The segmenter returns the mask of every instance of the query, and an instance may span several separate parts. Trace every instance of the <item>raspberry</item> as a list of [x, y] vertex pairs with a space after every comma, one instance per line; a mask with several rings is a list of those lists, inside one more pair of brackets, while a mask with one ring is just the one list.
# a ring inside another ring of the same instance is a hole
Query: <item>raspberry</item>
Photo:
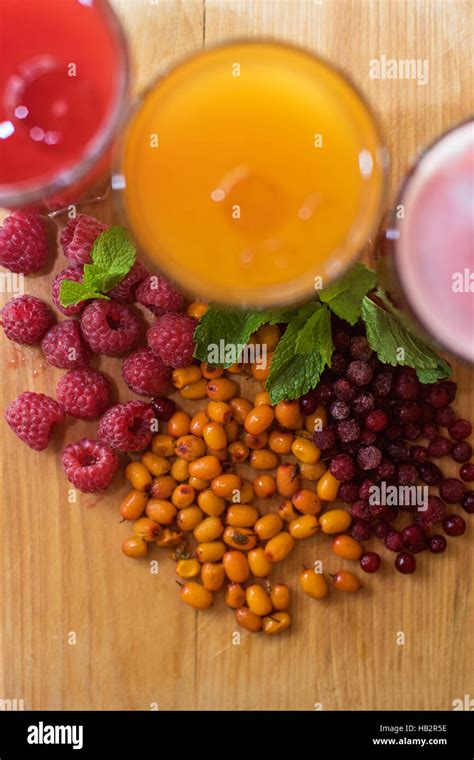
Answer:
[[69, 415], [81, 419], [91, 419], [99, 417], [109, 405], [111, 387], [108, 379], [102, 372], [89, 368], [70, 370], [59, 380], [56, 391], [56, 396], [60, 405]]
[[28, 275], [38, 272], [46, 265], [48, 256], [48, 244], [46, 229], [40, 216], [30, 213], [14, 212], [6, 218], [0, 228], [0, 264], [12, 272]]
[[88, 366], [92, 353], [89, 347], [84, 340], [80, 328], [79, 322], [72, 320], [68, 320], [59, 323], [51, 328], [43, 339], [41, 346], [44, 354], [48, 362], [54, 366], [63, 369], [78, 369]]
[[147, 333], [148, 344], [155, 353], [159, 355], [165, 365], [175, 368], [187, 366], [192, 360], [195, 345], [193, 338], [194, 331], [197, 324], [196, 320], [184, 315], [174, 314], [166, 314], [159, 318], [149, 329]]
[[163, 276], [151, 275], [142, 280], [136, 290], [135, 295], [137, 301], [148, 308], [151, 312], [158, 316], [168, 313], [172, 313], [181, 311], [184, 305], [184, 299], [182, 293], [177, 289], [175, 285]]
[[109, 291], [108, 295], [115, 300], [122, 302], [129, 302], [134, 300], [136, 286], [149, 274], [140, 261], [136, 261], [128, 273], [120, 283], [111, 290]]
[[150, 349], [140, 349], [130, 354], [122, 363], [122, 375], [129, 388], [135, 393], [146, 396], [157, 396], [161, 395], [167, 391], [171, 373], [170, 369], [164, 365], [160, 357]]
[[45, 334], [54, 322], [56, 317], [44, 302], [33, 296], [25, 295], [9, 301], [0, 312], [0, 322], [8, 339], [21, 344], [30, 345], [39, 343]]
[[152, 405], [137, 400], [115, 405], [108, 410], [100, 420], [98, 430], [98, 436], [100, 440], [113, 448], [124, 452], [141, 450], [147, 447], [151, 440], [152, 434], [151, 426], [154, 415]]
[[83, 214], [79, 214], [68, 222], [62, 231], [60, 237], [60, 242], [63, 247], [64, 253], [71, 263], [75, 265], [83, 265], [90, 262], [90, 254], [94, 243], [98, 236], [108, 228], [107, 225], [92, 217]]
[[62, 422], [65, 418], [65, 414], [57, 402], [44, 394], [26, 391], [19, 395], [7, 408], [5, 412], [6, 421], [19, 438], [31, 448], [38, 451], [45, 449], [49, 442], [54, 424]]
[[110, 447], [92, 439], [85, 438], [69, 445], [64, 450], [62, 456], [62, 466], [69, 481], [79, 490], [86, 493], [100, 492], [106, 489], [110, 483], [117, 469], [119, 461], [118, 457]]
[[83, 266], [71, 266], [58, 273], [53, 279], [51, 289], [51, 297], [54, 304], [61, 313], [67, 316], [72, 316], [81, 312], [84, 307], [90, 301], [83, 301], [77, 304], [66, 307], [62, 305], [59, 296], [61, 283], [65, 280], [71, 280], [75, 282], [81, 282], [83, 274]]
[[135, 313], [130, 306], [112, 300], [108, 301], [96, 299], [92, 301], [84, 310], [81, 317], [81, 327], [84, 338], [94, 352], [112, 356], [123, 354], [135, 348], [140, 339], [141, 325]]

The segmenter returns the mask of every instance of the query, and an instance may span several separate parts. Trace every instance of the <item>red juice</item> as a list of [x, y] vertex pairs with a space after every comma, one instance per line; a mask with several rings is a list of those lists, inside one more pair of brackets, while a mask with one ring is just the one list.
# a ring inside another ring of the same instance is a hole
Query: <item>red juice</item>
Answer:
[[117, 19], [105, 0], [1, 0], [0, 12], [0, 206], [23, 206], [52, 196], [80, 180], [84, 182], [102, 158], [112, 139], [126, 96], [128, 78], [126, 48]]

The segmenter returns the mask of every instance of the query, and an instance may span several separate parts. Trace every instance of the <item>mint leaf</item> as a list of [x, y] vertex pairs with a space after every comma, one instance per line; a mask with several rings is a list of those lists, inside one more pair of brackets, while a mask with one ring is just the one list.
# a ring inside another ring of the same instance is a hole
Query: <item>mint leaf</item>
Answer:
[[129, 238], [124, 227], [117, 226], [112, 226], [103, 232], [95, 241], [91, 253], [91, 261], [96, 269], [97, 273], [102, 272], [123, 277], [129, 272], [135, 261], [135, 247]]
[[94, 264], [87, 264], [84, 266], [83, 277], [83, 284], [90, 288], [102, 292], [107, 292], [117, 285], [123, 278], [123, 274], [112, 274], [106, 271], [98, 270]]
[[329, 310], [324, 307], [318, 309], [314, 313], [306, 322], [297, 337], [296, 344], [296, 351], [303, 354], [310, 353], [316, 350], [320, 353], [326, 364], [331, 365], [331, 359], [334, 348], [332, 337], [331, 319]]
[[331, 310], [338, 316], [353, 325], [357, 322], [361, 314], [361, 304], [363, 296], [374, 287], [376, 282], [376, 273], [366, 267], [362, 264], [358, 263], [344, 274], [336, 281], [320, 292], [320, 300], [328, 305]]
[[96, 291], [82, 283], [68, 280], [63, 280], [60, 287], [60, 300], [63, 306], [67, 307], [92, 298], [97, 298], [108, 299], [108, 297], [99, 292]]
[[414, 368], [421, 383], [433, 383], [440, 379], [448, 377], [451, 371], [449, 364], [439, 356], [420, 339], [415, 335], [407, 330], [397, 318], [376, 304], [365, 295], [362, 301], [362, 318], [365, 324], [368, 342], [382, 362], [393, 366], [404, 365]]

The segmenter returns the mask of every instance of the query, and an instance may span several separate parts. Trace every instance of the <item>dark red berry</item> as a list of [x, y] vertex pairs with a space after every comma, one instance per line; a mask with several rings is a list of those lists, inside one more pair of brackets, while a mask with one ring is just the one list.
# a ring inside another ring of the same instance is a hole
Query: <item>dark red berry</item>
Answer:
[[421, 418], [423, 422], [429, 422], [433, 421], [435, 412], [434, 408], [425, 402], [423, 402], [421, 407], [422, 411], [422, 418]]
[[467, 462], [471, 459], [472, 455], [472, 446], [466, 441], [457, 441], [453, 446], [451, 450], [451, 455], [452, 459], [458, 463], [463, 463]]
[[447, 546], [447, 542], [445, 537], [441, 535], [434, 535], [428, 539], [428, 547], [431, 552], [437, 554], [444, 552]]
[[349, 334], [343, 331], [335, 331], [333, 334], [333, 343], [336, 351], [343, 352], [343, 353], [348, 351], [351, 343], [351, 339]]
[[408, 550], [413, 553], [417, 553], [426, 549], [426, 538], [422, 529], [416, 525], [409, 525], [403, 529], [402, 534], [405, 545]]
[[422, 428], [422, 437], [427, 439], [432, 440], [438, 436], [438, 426], [434, 424], [430, 423], [425, 423]]
[[333, 395], [333, 386], [329, 382], [321, 381], [315, 390], [315, 395], [318, 403], [326, 404], [332, 399]]
[[360, 561], [360, 568], [366, 572], [371, 573], [375, 572], [379, 569], [381, 561], [380, 557], [377, 553], [373, 552], [366, 552], [361, 556]]
[[436, 436], [430, 443], [428, 447], [428, 451], [430, 456], [434, 458], [440, 458], [446, 456], [450, 453], [452, 447], [452, 443], [448, 439], [441, 436]]
[[395, 568], [403, 574], [410, 574], [414, 572], [416, 568], [416, 562], [415, 557], [411, 554], [407, 552], [402, 552], [398, 554], [395, 560]]
[[399, 425], [391, 425], [384, 433], [385, 437], [391, 441], [396, 441], [402, 437], [402, 427]]
[[439, 498], [429, 494], [427, 501], [426, 509], [417, 511], [419, 512], [414, 519], [415, 524], [423, 529], [427, 529], [440, 522], [445, 517], [446, 511], [446, 507], [443, 501]]
[[383, 430], [387, 427], [389, 419], [388, 414], [384, 411], [380, 409], [376, 409], [372, 411], [365, 417], [364, 424], [367, 429], [373, 432], [379, 432]]
[[310, 415], [314, 413], [317, 407], [318, 402], [316, 396], [315, 391], [313, 390], [304, 395], [300, 400], [300, 407], [302, 412], [306, 415]]
[[430, 462], [425, 462], [418, 467], [418, 473], [421, 480], [428, 485], [432, 486], [437, 485], [441, 482], [442, 478], [442, 474], [440, 469], [434, 464]]
[[367, 478], [363, 482], [360, 486], [359, 491], [359, 498], [364, 500], [368, 499], [371, 495], [373, 486], [375, 485], [375, 481], [371, 479]]
[[354, 520], [351, 526], [350, 531], [350, 535], [355, 539], [359, 541], [367, 540], [371, 538], [372, 534], [372, 526], [368, 521], [364, 519], [359, 518]]
[[351, 480], [355, 474], [355, 467], [352, 458], [346, 454], [340, 454], [331, 461], [329, 469], [332, 475], [338, 480], [342, 482]]
[[354, 398], [352, 405], [353, 412], [357, 415], [363, 415], [367, 414], [373, 410], [375, 405], [375, 401], [374, 397], [372, 393], [365, 392], [361, 393]]
[[465, 491], [465, 487], [461, 480], [454, 478], [448, 478], [443, 480], [439, 486], [440, 497], [447, 503], [452, 504], [461, 502]]
[[348, 362], [347, 358], [341, 353], [336, 351], [332, 353], [331, 362], [331, 369], [334, 374], [339, 377], [345, 374]]
[[374, 529], [375, 534], [379, 539], [384, 540], [391, 530], [390, 524], [386, 520], [381, 519], [375, 524]]
[[362, 430], [360, 436], [360, 443], [366, 445], [372, 445], [376, 443], [377, 439], [377, 434], [368, 430]]
[[460, 516], [455, 514], [447, 515], [443, 521], [443, 529], [447, 535], [452, 536], [457, 536], [462, 535], [465, 531], [466, 527], [466, 523], [464, 519]]
[[392, 370], [382, 370], [376, 374], [373, 381], [372, 386], [374, 393], [378, 396], [387, 396], [390, 392], [392, 388], [393, 382], [394, 374]]
[[408, 423], [403, 426], [403, 430], [402, 435], [405, 440], [410, 441], [414, 441], [421, 437], [421, 427], [414, 423]]
[[153, 408], [156, 418], [160, 421], [168, 421], [175, 412], [176, 410], [176, 404], [172, 399], [164, 397], [156, 397], [151, 400], [151, 404]]
[[358, 500], [358, 495], [359, 487], [357, 483], [353, 481], [348, 481], [350, 482], [345, 482], [340, 485], [338, 493], [338, 499], [346, 503], [352, 503]]
[[418, 445], [412, 447], [410, 453], [410, 459], [415, 465], [419, 465], [427, 461], [428, 455], [428, 449], [423, 446]]
[[468, 464], [463, 464], [459, 471], [460, 477], [464, 482], [470, 482], [474, 481], [474, 463], [466, 463]]
[[348, 418], [350, 414], [350, 408], [348, 404], [344, 401], [340, 400], [335, 400], [330, 406], [329, 410], [332, 417], [337, 420], [343, 420]]
[[334, 393], [337, 398], [344, 401], [352, 401], [357, 393], [356, 389], [347, 379], [343, 378], [337, 380], [334, 384]]
[[350, 347], [349, 352], [352, 359], [361, 360], [365, 362], [369, 360], [373, 353], [368, 342], [366, 338], [362, 336], [358, 336], [352, 338], [350, 342]]
[[347, 378], [353, 383], [358, 386], [364, 386], [369, 384], [372, 378], [373, 372], [372, 368], [366, 361], [356, 360], [351, 362], [347, 368]]
[[391, 479], [395, 474], [395, 466], [392, 462], [386, 461], [382, 461], [375, 471], [375, 478], [379, 481], [387, 481]]
[[393, 417], [403, 424], [416, 423], [422, 419], [422, 409], [420, 404], [414, 401], [405, 401], [405, 402], [393, 405], [392, 409]]
[[471, 423], [467, 420], [463, 419], [457, 419], [453, 424], [449, 426], [448, 431], [451, 437], [457, 440], [462, 440], [467, 438], [471, 435], [472, 431], [472, 427]]
[[380, 449], [374, 446], [361, 446], [357, 455], [358, 465], [364, 470], [372, 470], [379, 466], [382, 459], [382, 453]]
[[418, 397], [420, 385], [419, 381], [416, 378], [403, 374], [396, 379], [394, 390], [396, 396], [403, 401], [407, 401], [414, 400]]
[[436, 424], [442, 427], [449, 427], [455, 420], [455, 413], [451, 406], [445, 406], [437, 409], [434, 416], [434, 420]]
[[443, 389], [445, 389], [448, 394], [449, 398], [449, 404], [455, 399], [457, 391], [457, 385], [454, 381], [444, 380], [440, 384]]
[[427, 393], [426, 398], [427, 402], [432, 406], [436, 408], [440, 408], [445, 406], [449, 403], [450, 399], [448, 391], [440, 385], [435, 386], [430, 388]]
[[410, 486], [415, 484], [417, 480], [418, 475], [417, 470], [414, 465], [405, 463], [398, 466], [396, 478], [398, 485], [405, 486]]
[[[360, 427], [358, 423], [355, 419], [348, 419], [340, 421], [336, 424], [336, 432], [338, 437], [341, 441], [345, 443], [355, 441], [359, 438], [360, 432]], [[318, 445], [316, 441], [316, 445]]]
[[474, 491], [470, 490], [465, 492], [461, 504], [466, 513], [470, 514], [474, 513]]
[[327, 427], [320, 431], [315, 431], [313, 435], [313, 440], [317, 447], [321, 450], [326, 450], [331, 448], [335, 445], [336, 441], [336, 434], [333, 428]]
[[402, 533], [398, 530], [391, 530], [386, 536], [384, 541], [386, 548], [393, 552], [397, 552], [401, 551], [404, 547], [404, 542]]
[[396, 463], [404, 463], [409, 462], [410, 456], [410, 447], [408, 443], [402, 442], [391, 442], [387, 447], [387, 456]]
[[367, 501], [362, 499], [360, 499], [352, 504], [351, 509], [351, 513], [354, 518], [365, 520], [370, 520], [372, 517], [371, 509]]

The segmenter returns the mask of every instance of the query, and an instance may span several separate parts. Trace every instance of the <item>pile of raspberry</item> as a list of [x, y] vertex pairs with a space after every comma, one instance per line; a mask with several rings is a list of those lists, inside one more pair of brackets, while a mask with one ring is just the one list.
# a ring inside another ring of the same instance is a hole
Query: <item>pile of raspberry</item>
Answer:
[[[150, 274], [138, 260], [127, 275], [109, 294], [110, 300], [97, 299], [64, 308], [60, 301], [60, 287], [63, 280], [81, 281], [84, 265], [91, 262], [90, 256], [94, 241], [108, 226], [94, 218], [81, 214], [67, 222], [59, 237], [67, 265], [51, 282], [51, 301], [64, 318], [58, 320], [50, 305], [32, 295], [24, 295], [10, 300], [0, 312], [0, 323], [8, 339], [22, 345], [39, 345], [48, 363], [66, 371], [57, 384], [55, 398], [31, 391], [22, 392], [6, 409], [5, 418], [14, 433], [32, 449], [40, 451], [48, 446], [56, 426], [64, 423], [67, 416], [87, 420], [98, 420], [96, 439], [84, 438], [66, 446], [62, 454], [63, 469], [70, 482], [82, 492], [100, 492], [108, 487], [118, 467], [120, 453], [140, 451], [150, 445], [155, 419], [150, 401], [136, 400], [113, 404], [111, 380], [102, 372], [90, 366], [101, 355], [122, 357], [122, 377], [133, 393], [150, 398], [167, 393], [172, 369], [190, 364], [194, 350], [193, 334], [196, 322], [184, 312], [185, 301], [179, 290], [165, 277]], [[13, 272], [27, 275], [36, 274], [48, 266], [51, 257], [45, 220], [37, 214], [16, 212], [7, 217], [0, 229], [0, 265]], [[146, 330], [135, 303], [141, 304], [155, 317], [151, 326]]]
[[[436, 554], [446, 550], [446, 536], [458, 536], [464, 533], [467, 524], [462, 516], [452, 511], [453, 505], [461, 506], [465, 513], [474, 513], [474, 491], [466, 489], [466, 483], [474, 482], [474, 465], [471, 461], [473, 448], [466, 440], [472, 433], [471, 422], [458, 418], [452, 405], [457, 393], [457, 384], [446, 379], [432, 384], [422, 384], [412, 368], [404, 366], [395, 368], [380, 362], [368, 343], [362, 322], [353, 328], [336, 318], [333, 327], [334, 352], [330, 369], [325, 371], [318, 386], [299, 401], [305, 414], [312, 414], [319, 403], [328, 410], [328, 426], [314, 432], [313, 438], [332, 474], [340, 482], [338, 499], [351, 505], [352, 520], [351, 533], [356, 540], [364, 541], [374, 536], [383, 541], [386, 548], [396, 553], [395, 566], [401, 573], [412, 573], [416, 567], [415, 555], [427, 549]], [[373, 486], [390, 486], [429, 486], [427, 503], [420, 506], [418, 497], [396, 507], [383, 503]], [[451, 459], [459, 467], [459, 477], [445, 477], [440, 466]], [[407, 513], [410, 523], [401, 529], [395, 525], [402, 513]], [[374, 552], [373, 567], [377, 570], [379, 562]], [[438, 533], [440, 525], [445, 535]]]

